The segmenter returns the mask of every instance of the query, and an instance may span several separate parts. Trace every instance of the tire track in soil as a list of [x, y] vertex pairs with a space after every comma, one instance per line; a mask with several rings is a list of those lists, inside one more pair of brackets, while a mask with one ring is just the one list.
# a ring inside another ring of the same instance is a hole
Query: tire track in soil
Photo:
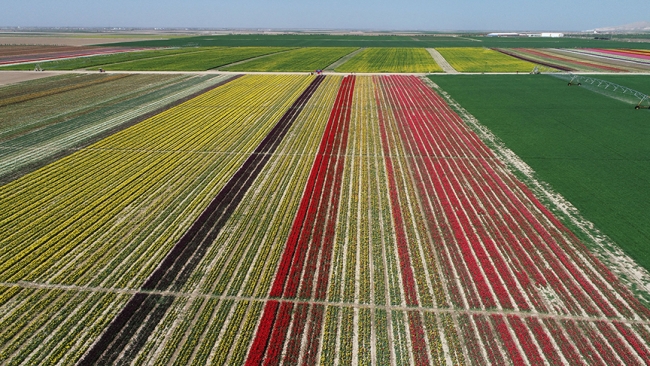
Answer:
[[125, 363], [132, 361], [172, 304], [175, 297], [152, 293], [150, 291], [171, 291], [180, 289], [200, 262], [219, 232], [280, 143], [306, 104], [323, 80], [325, 76], [318, 76], [292, 105], [266, 137], [171, 250], [141, 287], [143, 291], [135, 294], [115, 317], [98, 339], [80, 361], [78, 365], [104, 364]]

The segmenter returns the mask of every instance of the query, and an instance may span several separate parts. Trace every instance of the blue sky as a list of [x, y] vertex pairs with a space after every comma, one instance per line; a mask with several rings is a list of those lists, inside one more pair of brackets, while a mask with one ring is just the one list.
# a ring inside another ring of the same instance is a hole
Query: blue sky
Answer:
[[184, 1], [160, 0], [118, 0], [108, 1], [86, 0], [0, 0], [0, 26], [87, 27], [199, 27], [222, 28], [317, 28], [340, 29], [420, 30], [583, 30], [609, 26], [615, 26], [644, 20], [648, 20], [648, 3], [641, 0], [549, 0], [545, 1], [519, 0], [406, 0], [399, 1], [369, 0], [348, 1], [344, 0], [315, 1], [311, 0], [188, 0]]

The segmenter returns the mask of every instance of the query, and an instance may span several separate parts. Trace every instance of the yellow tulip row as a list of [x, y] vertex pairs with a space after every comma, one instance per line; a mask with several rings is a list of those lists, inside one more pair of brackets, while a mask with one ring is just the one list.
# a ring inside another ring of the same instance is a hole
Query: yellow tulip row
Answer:
[[[238, 303], [236, 308], [224, 333], [217, 345], [216, 341], [207, 344], [198, 355], [205, 355], [205, 361], [209, 361], [211, 364], [220, 365], [226, 364], [230, 350], [236, 343], [237, 336], [240, 334], [242, 325], [245, 319], [245, 315], [249, 312], [250, 301], [243, 301]], [[195, 359], [193, 364], [206, 364], [206, 362], [202, 362], [202, 359]], [[207, 358], [212, 355], [212, 359]]]
[[[245, 363], [246, 358], [249, 346], [251, 342], [262, 312], [263, 307], [263, 303], [259, 302], [253, 302], [250, 307], [250, 309], [244, 322], [241, 323], [240, 330], [238, 337], [232, 344], [232, 351], [230, 355], [229, 364], [236, 365], [241, 365]], [[228, 345], [225, 340], [223, 344]]]
[[[121, 295], [122, 300], [117, 299], [121, 296], [111, 293], [96, 293], [78, 292], [64, 307], [74, 309], [73, 314], [61, 313], [57, 314], [55, 321], [50, 321], [46, 327], [41, 327], [37, 333], [31, 339], [24, 341], [27, 345], [40, 345], [31, 352], [27, 352], [29, 348], [20, 350], [20, 356], [11, 361], [18, 362], [21, 358], [26, 358], [25, 363], [34, 364], [54, 364], [61, 361], [71, 363], [78, 359], [85, 351], [84, 343], [91, 342], [100, 334], [110, 319], [106, 316], [108, 309], [118, 309], [126, 299], [126, 295]], [[56, 342], [51, 340], [55, 336], [59, 336]]]

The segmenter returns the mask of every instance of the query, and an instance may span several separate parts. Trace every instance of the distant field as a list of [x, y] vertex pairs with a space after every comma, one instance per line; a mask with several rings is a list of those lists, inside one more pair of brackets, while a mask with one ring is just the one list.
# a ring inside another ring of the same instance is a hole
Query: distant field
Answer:
[[[541, 180], [550, 183], [552, 187], [576, 206], [584, 216], [610, 237], [641, 265], [650, 270], [650, 214], [650, 194], [647, 188], [650, 181], [650, 146], [647, 141], [650, 134], [650, 112], [646, 110], [634, 110], [630, 105], [578, 87], [567, 87], [565, 81], [548, 76], [463, 75], [452, 77], [430, 77], [436, 82], [534, 169]], [[602, 78], [649, 93], [650, 76], [602, 76]]]
[[624, 49], [543, 49], [521, 48], [515, 48], [513, 49], [499, 49], [500, 52], [529, 61], [534, 62], [568, 71], [601, 72], [646, 72], [650, 71], [650, 55], [645, 51], [639, 50], [635, 51], [628, 48]]
[[359, 53], [339, 67], [334, 71], [341, 72], [410, 72], [417, 73], [440, 72], [442, 71], [441, 67], [437, 64], [426, 50], [421, 48], [369, 48]]
[[164, 50], [156, 50], [131, 52], [75, 58], [44, 62], [35, 62], [17, 65], [7, 66], [0, 68], [6, 70], [33, 70], [37, 64], [44, 70], [73, 70], [105, 65], [129, 61], [133, 61], [143, 59], [147, 59], [164, 56], [169, 56], [184, 53], [198, 52], [198, 49], [166, 49]]
[[509, 38], [487, 37], [476, 34], [470, 34], [459, 36], [437, 35], [392, 36], [384, 35], [380, 36], [358, 35], [274, 35], [251, 34], [247, 35], [219, 35], [190, 37], [161, 40], [130, 42], [119, 43], [114, 45], [145, 47], [185, 47], [208, 46], [264, 46], [287, 47], [395, 47], [418, 48], [457, 47], [504, 47], [508, 48], [519, 47], [542, 48], [633, 48], [650, 49], [650, 43], [646, 42], [635, 43], [612, 40], [602, 40], [579, 38], [540, 38], [518, 37]]
[[436, 48], [454, 68], [460, 72], [530, 72], [535, 66], [535, 64], [525, 61], [485, 48]]
[[228, 67], [223, 68], [223, 70], [234, 71], [294, 71], [298, 72], [303, 71], [307, 72], [325, 68], [341, 58], [357, 49], [348, 47], [342, 48], [324, 48], [312, 47], [310, 48], [302, 48], [280, 53], [266, 57], [261, 58]]
[[167, 71], [202, 71], [211, 69], [250, 58], [282, 51], [286, 50], [286, 48], [270, 47], [220, 47], [214, 48], [199, 49], [199, 52], [195, 52], [179, 54], [169, 56], [152, 58], [134, 61], [130, 61], [108, 65], [104, 67], [107, 70], [137, 71], [142, 70]]

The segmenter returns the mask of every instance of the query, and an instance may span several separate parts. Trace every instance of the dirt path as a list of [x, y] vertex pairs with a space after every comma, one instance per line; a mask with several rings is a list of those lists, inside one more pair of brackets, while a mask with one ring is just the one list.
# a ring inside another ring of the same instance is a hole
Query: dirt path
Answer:
[[[524, 318], [533, 317], [541, 319], [548, 319], [582, 321], [618, 322], [628, 324], [650, 325], [650, 321], [645, 320], [598, 316], [587, 316], [521, 311], [498, 309], [462, 309], [458, 308], [391, 305], [370, 304], [340, 301], [338, 302], [325, 300], [282, 298], [281, 302], [290, 302], [296, 304], [320, 305], [364, 309], [376, 309], [388, 311], [411, 311], [432, 312], [438, 314], [461, 314], [490, 316], [495, 314], [500, 315], [517, 315]], [[126, 295], [147, 294], [171, 297], [179, 297], [213, 299], [259, 302], [266, 302], [272, 299], [267, 297], [258, 297], [223, 295], [212, 294], [208, 293], [149, 290], [121, 288], [113, 288], [56, 284], [22, 281], [16, 282], [0, 282], [0, 286], [11, 287], [17, 286], [22, 288], [48, 290], [58, 290], [79, 292], [112, 293]]]
[[327, 71], [333, 71], [340, 66], [345, 63], [359, 53], [366, 49], [367, 48], [360, 48], [356, 50], [341, 58], [325, 68], [324, 70]]
[[448, 62], [438, 51], [433, 48], [427, 48], [427, 50], [438, 64], [442, 68], [445, 73], [456, 74], [460, 73], [452, 67]]
[[56, 75], [56, 73], [47, 72], [21, 71], [4, 71], [0, 73], [0, 86], [8, 85], [25, 81], [38, 79], [51, 76]]

